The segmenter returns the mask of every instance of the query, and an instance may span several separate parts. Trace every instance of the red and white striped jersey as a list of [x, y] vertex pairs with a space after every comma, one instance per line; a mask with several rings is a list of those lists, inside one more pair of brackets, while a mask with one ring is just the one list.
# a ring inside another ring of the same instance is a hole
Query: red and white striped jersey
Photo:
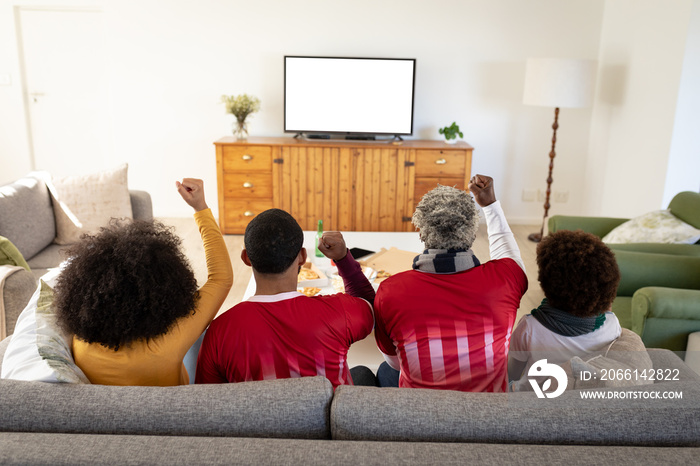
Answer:
[[520, 300], [527, 289], [527, 278], [521, 267], [512, 259], [506, 258], [487, 262], [463, 272], [452, 274], [434, 274], [414, 270], [396, 274], [380, 284], [375, 300], [376, 338], [379, 348], [384, 354], [398, 356], [401, 371], [399, 387], [444, 389], [479, 392], [506, 392], [508, 383], [507, 370], [509, 343]]

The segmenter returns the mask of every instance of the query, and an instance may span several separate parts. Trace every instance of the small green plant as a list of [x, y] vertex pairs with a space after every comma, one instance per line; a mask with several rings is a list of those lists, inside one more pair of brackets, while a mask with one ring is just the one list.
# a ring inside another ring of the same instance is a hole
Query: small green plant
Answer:
[[454, 122], [449, 126], [439, 129], [439, 134], [444, 135], [446, 140], [449, 141], [453, 139], [457, 139], [456, 138], [458, 134], [460, 138], [463, 138], [463, 134], [460, 130], [459, 126]]

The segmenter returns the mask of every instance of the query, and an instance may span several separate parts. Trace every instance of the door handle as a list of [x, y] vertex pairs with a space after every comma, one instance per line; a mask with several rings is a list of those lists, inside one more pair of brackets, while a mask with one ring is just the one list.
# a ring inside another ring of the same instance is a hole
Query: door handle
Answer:
[[252, 182], [247, 181], [243, 183], [243, 187], [246, 188], [252, 188], [254, 186]]
[[242, 159], [245, 161], [249, 161], [253, 159], [253, 156], [249, 155], [250, 154], [246, 154], [242, 156]]
[[245, 211], [244, 214], [244, 216], [249, 217], [251, 217], [255, 215], [252, 211]]
[[442, 165], [446, 164], [447, 163], [446, 159], [442, 158], [435, 161], [435, 164]]

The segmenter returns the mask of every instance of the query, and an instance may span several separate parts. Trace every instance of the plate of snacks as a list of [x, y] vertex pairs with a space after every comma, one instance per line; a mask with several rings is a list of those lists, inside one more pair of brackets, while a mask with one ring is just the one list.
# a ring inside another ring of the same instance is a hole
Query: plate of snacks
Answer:
[[315, 287], [304, 287], [302, 288], [298, 288], [298, 291], [308, 297], [312, 297], [318, 294], [321, 290], [321, 288]]
[[[325, 274], [312, 263], [307, 262], [301, 266], [298, 278], [298, 288], [322, 288], [328, 285], [329, 279]], [[318, 293], [317, 290], [314, 294]]]

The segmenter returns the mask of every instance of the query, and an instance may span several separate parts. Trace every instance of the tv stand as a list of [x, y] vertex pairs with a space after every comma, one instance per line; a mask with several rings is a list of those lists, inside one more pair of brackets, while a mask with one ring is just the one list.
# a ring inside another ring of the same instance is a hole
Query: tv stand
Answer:
[[241, 142], [230, 136], [215, 142], [217, 163], [219, 225], [223, 234], [241, 234], [254, 216], [267, 209], [280, 208], [290, 213], [304, 230], [316, 230], [318, 219], [323, 219], [326, 230], [355, 231], [416, 231], [411, 221], [415, 206], [425, 193], [439, 184], [466, 189], [470, 176], [473, 147], [464, 142], [449, 145], [440, 140], [408, 140], [398, 142], [389, 138], [380, 140], [306, 139], [283, 137], [251, 137]]
[[376, 140], [376, 137], [372, 135], [346, 135], [345, 138], [347, 140], [364, 140], [371, 141]]

